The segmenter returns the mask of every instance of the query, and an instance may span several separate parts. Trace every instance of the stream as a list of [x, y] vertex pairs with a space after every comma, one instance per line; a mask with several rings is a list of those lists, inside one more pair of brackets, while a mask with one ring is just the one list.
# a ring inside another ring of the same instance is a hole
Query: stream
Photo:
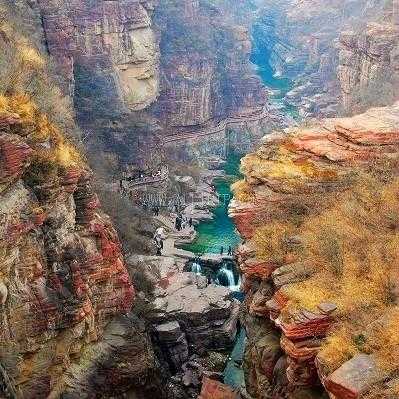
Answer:
[[229, 246], [233, 249], [240, 243], [240, 238], [233, 222], [228, 215], [228, 206], [233, 194], [230, 189], [231, 184], [241, 178], [239, 168], [241, 156], [236, 154], [230, 154], [227, 159], [223, 169], [226, 177], [214, 179], [214, 183], [216, 192], [220, 199], [219, 204], [213, 211], [213, 219], [208, 221], [201, 222], [196, 228], [197, 235], [195, 240], [192, 243], [182, 246], [182, 248], [196, 254], [210, 253], [215, 254], [219, 254], [222, 246], [226, 254]]
[[[215, 179], [214, 183], [218, 196], [223, 199], [213, 211], [213, 220], [201, 222], [196, 228], [197, 236], [194, 242], [187, 244], [183, 248], [197, 254], [212, 253], [219, 253], [222, 246], [226, 254], [228, 247], [236, 248], [241, 240], [233, 222], [228, 215], [228, 206], [232, 196], [230, 187], [233, 182], [241, 178], [239, 170], [241, 155], [229, 153], [224, 166], [225, 177]], [[269, 61], [271, 55], [269, 50], [258, 45], [263, 42], [259, 31], [253, 30], [252, 35], [254, 47], [251, 60], [255, 70], [261, 78], [263, 82], [273, 93], [269, 98], [269, 102], [278, 112], [282, 112], [293, 120], [299, 119], [299, 115], [295, 107], [285, 104], [283, 99], [286, 93], [292, 89], [292, 83], [289, 79], [277, 76]], [[234, 389], [245, 388], [245, 379], [242, 364], [244, 355], [246, 336], [244, 328], [240, 327], [237, 336], [235, 345], [231, 353], [224, 372], [224, 382]], [[223, 265], [219, 271], [226, 277], [228, 281], [216, 278], [212, 281], [229, 287], [233, 291], [239, 291], [239, 276], [236, 270], [235, 277], [230, 270], [222, 271], [227, 265]], [[196, 268], [197, 272], [201, 273], [201, 268]]]

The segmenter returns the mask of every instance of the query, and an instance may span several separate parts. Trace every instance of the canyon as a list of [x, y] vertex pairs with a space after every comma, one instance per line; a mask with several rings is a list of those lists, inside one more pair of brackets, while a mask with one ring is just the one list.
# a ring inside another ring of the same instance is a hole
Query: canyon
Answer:
[[[399, 108], [399, 39], [399, 1], [337, 0], [328, 3], [316, 0], [117, 0], [2, 0], [0, 10], [0, 277], [0, 398], [74, 398], [257, 399], [394, 399], [398, 397], [397, 326], [399, 321], [397, 276]], [[199, 196], [207, 193], [210, 203], [182, 204], [191, 228], [176, 231], [181, 195]], [[165, 206], [159, 217], [143, 199], [152, 195], [172, 198], [175, 211]], [[155, 253], [155, 239], [160, 229], [172, 246]], [[224, 287], [218, 277], [221, 270], [229, 270], [234, 283]], [[232, 181], [233, 201], [219, 206], [217, 195], [229, 195]], [[241, 240], [233, 256], [222, 254]], [[174, 247], [179, 240], [185, 243], [184, 250]], [[236, 163], [243, 154], [239, 172]]]

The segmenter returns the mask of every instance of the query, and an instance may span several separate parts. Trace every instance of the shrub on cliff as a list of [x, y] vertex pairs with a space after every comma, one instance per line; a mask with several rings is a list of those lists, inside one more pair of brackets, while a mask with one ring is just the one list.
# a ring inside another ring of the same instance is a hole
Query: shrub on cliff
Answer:
[[[256, 229], [252, 241], [256, 248], [258, 257], [277, 266], [283, 264], [295, 271], [298, 265], [311, 265], [310, 275], [298, 282], [293, 275], [291, 282], [282, 287], [278, 296], [288, 301], [281, 314], [281, 320], [295, 323], [295, 315], [304, 309], [311, 312], [320, 313], [320, 304], [331, 303], [337, 307], [334, 313], [336, 321], [318, 357], [326, 374], [335, 370], [357, 353], [373, 354], [378, 363], [381, 374], [385, 376], [399, 369], [398, 354], [399, 343], [395, 329], [398, 324], [399, 284], [399, 180], [398, 157], [391, 150], [387, 157], [378, 152], [379, 162], [371, 159], [367, 166], [361, 163], [356, 167], [350, 163], [339, 167], [332, 161], [321, 156], [322, 160], [316, 163], [310, 156], [305, 159], [307, 146], [294, 145], [296, 139], [295, 135], [279, 140], [279, 146], [262, 147], [257, 153], [246, 157], [243, 161], [242, 168], [248, 180], [239, 183], [236, 191], [240, 200], [240, 191], [254, 190], [262, 206], [262, 192], [265, 196], [265, 221], [260, 211], [257, 222], [264, 224]], [[306, 138], [314, 137], [316, 141], [320, 138], [308, 129]]]
[[151, 220], [150, 216], [143, 213], [143, 210], [135, 207], [130, 199], [124, 198], [117, 192], [109, 191], [103, 188], [100, 183], [96, 188], [99, 197], [104, 210], [112, 219], [122, 243], [125, 253], [140, 253], [149, 254], [154, 252], [152, 235], [155, 228]]
[[241, 180], [236, 182], [231, 187], [234, 194], [235, 198], [242, 202], [251, 202], [254, 198], [253, 192], [251, 187], [245, 180]]
[[74, 114], [70, 99], [61, 92], [55, 77], [58, 75], [54, 69], [52, 64], [41, 47], [40, 38], [36, 38], [33, 32], [37, 30], [32, 26], [34, 18], [24, 18], [17, 5], [7, 5], [3, 2], [0, 7], [0, 94], [8, 96], [23, 95], [29, 97], [39, 110], [53, 123], [75, 138], [79, 138], [80, 134], [74, 122]]
[[[387, 183], [369, 175], [360, 175], [354, 187], [343, 193], [338, 203], [316, 215], [309, 217], [297, 231], [304, 241], [302, 258], [317, 266], [317, 273], [306, 281], [284, 287], [284, 293], [291, 300], [287, 312], [292, 306], [313, 310], [322, 302], [332, 302], [338, 306], [337, 316], [341, 321], [330, 334], [319, 356], [325, 366], [333, 371], [357, 352], [374, 353], [380, 364], [381, 370], [389, 371], [399, 367], [398, 363], [388, 354], [396, 353], [399, 343], [391, 326], [396, 322], [397, 296], [396, 279], [399, 272], [398, 232], [399, 228], [398, 219], [394, 215], [399, 214], [399, 181], [396, 177]], [[363, 339], [362, 334], [369, 329], [370, 323], [380, 318], [383, 313], [387, 315], [385, 327], [370, 333]]]

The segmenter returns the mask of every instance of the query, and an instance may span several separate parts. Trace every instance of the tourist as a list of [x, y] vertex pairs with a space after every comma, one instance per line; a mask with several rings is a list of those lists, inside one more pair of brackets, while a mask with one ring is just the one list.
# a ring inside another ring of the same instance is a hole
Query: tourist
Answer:
[[191, 228], [193, 225], [193, 221], [192, 217], [190, 217], [189, 222], [189, 227]]
[[154, 239], [156, 246], [157, 250], [156, 254], [157, 256], [161, 256], [162, 255], [162, 251], [164, 246], [163, 240], [161, 236], [162, 235], [158, 233], [159, 228], [155, 234]]
[[228, 248], [228, 256], [232, 256], [232, 248], [230, 245]]
[[182, 228], [183, 230], [186, 229], [187, 225], [187, 218], [184, 216], [182, 216]]
[[224, 248], [225, 247], [221, 246], [220, 251], [220, 255], [223, 256], [224, 252]]
[[176, 217], [175, 226], [176, 230], [179, 231], [181, 230], [182, 226], [182, 220], [180, 216], [180, 215]]

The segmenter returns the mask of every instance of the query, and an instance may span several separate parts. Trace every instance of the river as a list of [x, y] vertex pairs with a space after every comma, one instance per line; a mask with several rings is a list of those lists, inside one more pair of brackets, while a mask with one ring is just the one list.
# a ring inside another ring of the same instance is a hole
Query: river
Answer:
[[240, 178], [239, 168], [241, 155], [231, 154], [228, 157], [224, 166], [225, 177], [214, 179], [215, 188], [220, 200], [218, 205], [213, 211], [213, 219], [208, 221], [201, 222], [196, 228], [197, 235], [196, 238], [192, 243], [182, 246], [182, 248], [197, 254], [210, 253], [219, 254], [222, 246], [225, 254], [230, 246], [234, 249], [240, 243], [240, 238], [233, 222], [228, 215], [228, 206], [233, 194], [230, 189], [231, 184]]
[[[234, 249], [240, 242], [240, 237], [233, 222], [228, 215], [228, 207], [232, 194], [230, 187], [233, 182], [241, 178], [239, 168], [241, 156], [246, 154], [228, 154], [224, 167], [225, 177], [216, 179], [214, 183], [218, 194], [221, 200], [218, 207], [213, 210], [213, 220], [201, 222], [196, 228], [197, 236], [194, 242], [183, 247], [194, 253], [219, 253], [222, 246], [225, 252], [230, 245]], [[269, 102], [277, 110], [294, 119], [298, 119], [298, 113], [296, 108], [285, 104], [283, 99], [285, 95], [292, 87], [292, 81], [283, 77], [278, 77], [269, 62], [270, 56], [268, 49], [262, 48], [258, 44], [263, 42], [259, 31], [254, 30], [252, 36], [254, 48], [251, 58], [254, 68], [264, 83], [273, 93], [269, 98]], [[238, 332], [235, 346], [230, 355], [224, 374], [224, 382], [235, 389], [245, 387], [244, 372], [242, 368], [246, 337], [245, 331], [242, 327]], [[236, 290], [237, 285], [233, 286]]]

